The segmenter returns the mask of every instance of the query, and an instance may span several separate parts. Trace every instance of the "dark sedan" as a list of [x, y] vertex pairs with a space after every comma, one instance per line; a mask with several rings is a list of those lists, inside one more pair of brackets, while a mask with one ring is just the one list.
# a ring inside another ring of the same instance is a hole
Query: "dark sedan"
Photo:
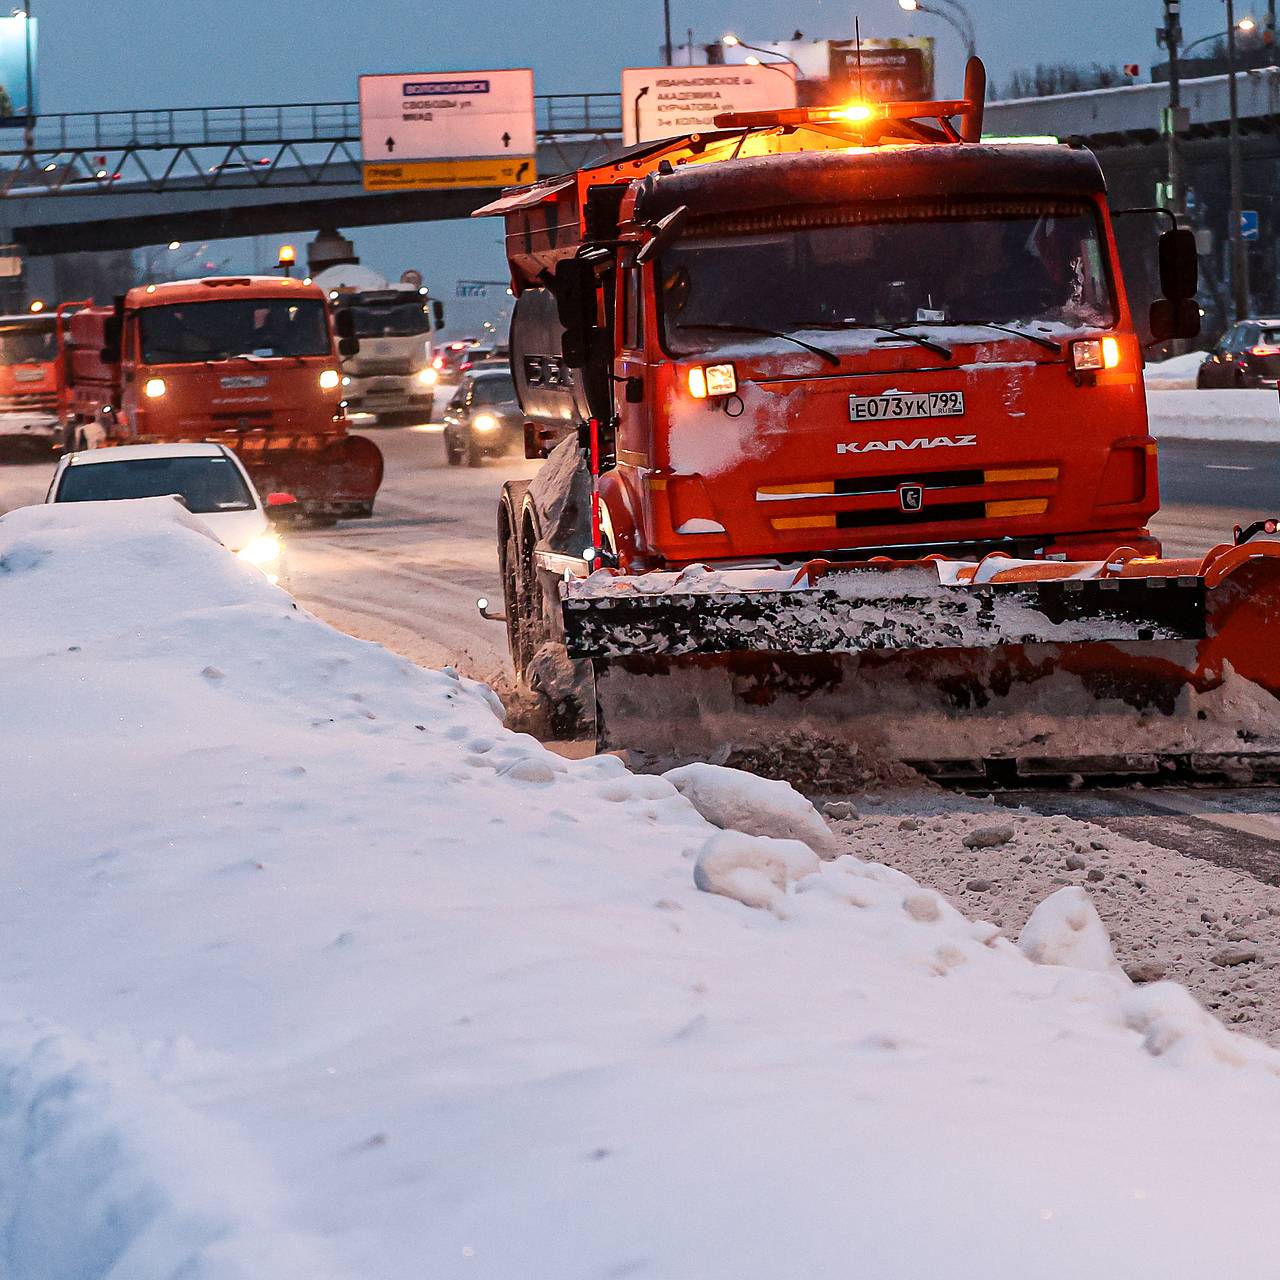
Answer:
[[1227, 331], [1206, 357], [1197, 372], [1196, 385], [1200, 388], [1243, 388], [1276, 387], [1280, 381], [1280, 319], [1251, 319], [1240, 322]]
[[480, 466], [485, 458], [500, 456], [523, 446], [523, 415], [516, 398], [514, 384], [508, 368], [495, 367], [475, 370], [465, 375], [444, 413], [444, 442], [449, 465], [460, 465], [464, 457], [470, 466]]

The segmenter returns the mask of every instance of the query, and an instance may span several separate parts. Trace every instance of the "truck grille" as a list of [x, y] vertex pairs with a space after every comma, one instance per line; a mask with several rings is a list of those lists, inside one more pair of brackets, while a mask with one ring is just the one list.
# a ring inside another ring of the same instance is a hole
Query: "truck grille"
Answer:
[[[756, 491], [757, 501], [813, 506], [821, 504], [823, 512], [777, 516], [769, 522], [779, 531], [824, 528], [855, 529], [996, 519], [1045, 514], [1060, 473], [1057, 466], [1018, 467], [908, 472], [887, 475], [846, 477], [833, 480], [777, 486], [763, 486]], [[835, 503], [840, 498], [854, 499], [854, 504]]]
[[17, 393], [0, 397], [0, 412], [28, 411], [32, 410], [52, 413], [57, 411], [58, 393], [50, 392]]
[[408, 376], [414, 372], [409, 357], [376, 360], [362, 360], [355, 377], [392, 376]]

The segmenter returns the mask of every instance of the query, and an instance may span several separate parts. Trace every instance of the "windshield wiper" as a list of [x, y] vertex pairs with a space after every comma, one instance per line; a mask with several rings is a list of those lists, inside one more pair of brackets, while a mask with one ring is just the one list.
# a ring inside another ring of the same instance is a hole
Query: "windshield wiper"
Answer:
[[859, 329], [875, 330], [914, 342], [923, 347], [936, 353], [949, 360], [952, 356], [952, 350], [921, 335], [885, 325], [847, 320], [841, 321], [794, 322], [794, 328]]
[[677, 323], [675, 328], [735, 332], [772, 337], [789, 341], [800, 347], [817, 355], [831, 365], [838, 367], [840, 363], [839, 357], [826, 349], [799, 339], [784, 331], [767, 328], [727, 323]]
[[1045, 336], [1032, 333], [1009, 325], [991, 322], [971, 321], [958, 321], [950, 323], [959, 324], [972, 324], [978, 327], [984, 327], [1003, 331], [1036, 343], [1060, 356], [1062, 352], [1062, 345], [1058, 342]]

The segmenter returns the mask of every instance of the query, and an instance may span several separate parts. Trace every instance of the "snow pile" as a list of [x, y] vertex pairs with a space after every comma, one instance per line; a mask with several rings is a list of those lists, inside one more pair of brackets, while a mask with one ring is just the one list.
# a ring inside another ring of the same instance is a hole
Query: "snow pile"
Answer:
[[801, 845], [717, 830], [666, 779], [634, 776], [613, 756], [567, 763], [499, 725], [487, 690], [329, 630], [162, 503], [148, 518], [53, 508], [0, 519], [0, 732], [7, 772], [0, 941], [0, 1258], [15, 1278], [382, 1280], [699, 1276], [699, 1280], [847, 1277], [850, 1265], [885, 1280], [921, 1277], [1266, 1274], [1276, 1250], [1272, 1186], [1280, 1152], [1278, 1058], [1169, 998], [1106, 977], [1040, 966], [897, 870], [852, 856], [821, 864]]
[[1149, 390], [1147, 396], [1151, 433], [1159, 439], [1223, 441], [1272, 443], [1280, 439], [1280, 400], [1274, 390], [1226, 390]]
[[755, 835], [802, 841], [819, 854], [833, 852], [835, 844], [831, 831], [812, 803], [785, 781], [765, 779], [744, 771], [701, 762], [667, 771], [664, 776], [693, 806], [703, 817], [716, 826]]
[[1144, 369], [1144, 380], [1148, 390], [1194, 389], [1197, 373], [1207, 354], [1202, 351], [1194, 351], [1162, 361], [1147, 364]]
[[694, 868], [694, 881], [699, 889], [732, 898], [750, 907], [768, 907], [780, 912], [787, 887], [818, 869], [819, 860], [810, 847], [801, 841], [748, 835], [737, 831], [724, 831], [709, 839], [699, 853]]
[[1123, 971], [1115, 959], [1108, 933], [1085, 890], [1078, 886], [1068, 886], [1057, 891], [1037, 906], [1019, 935], [1018, 946], [1028, 958], [1039, 964], [1060, 965], [1123, 976]]

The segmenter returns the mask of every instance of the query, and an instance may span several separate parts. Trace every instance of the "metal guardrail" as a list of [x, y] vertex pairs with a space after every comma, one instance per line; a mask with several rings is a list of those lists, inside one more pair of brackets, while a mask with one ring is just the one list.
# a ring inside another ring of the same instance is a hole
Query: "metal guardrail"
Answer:
[[[36, 120], [34, 151], [44, 157], [63, 152], [160, 150], [180, 147], [266, 145], [351, 142], [359, 140], [359, 105], [355, 102], [321, 102], [313, 103], [199, 107], [42, 115]], [[621, 104], [619, 93], [541, 94], [535, 100], [538, 135], [552, 137], [576, 134], [613, 134], [621, 132]], [[0, 156], [24, 155], [19, 134], [10, 145], [0, 146]]]

